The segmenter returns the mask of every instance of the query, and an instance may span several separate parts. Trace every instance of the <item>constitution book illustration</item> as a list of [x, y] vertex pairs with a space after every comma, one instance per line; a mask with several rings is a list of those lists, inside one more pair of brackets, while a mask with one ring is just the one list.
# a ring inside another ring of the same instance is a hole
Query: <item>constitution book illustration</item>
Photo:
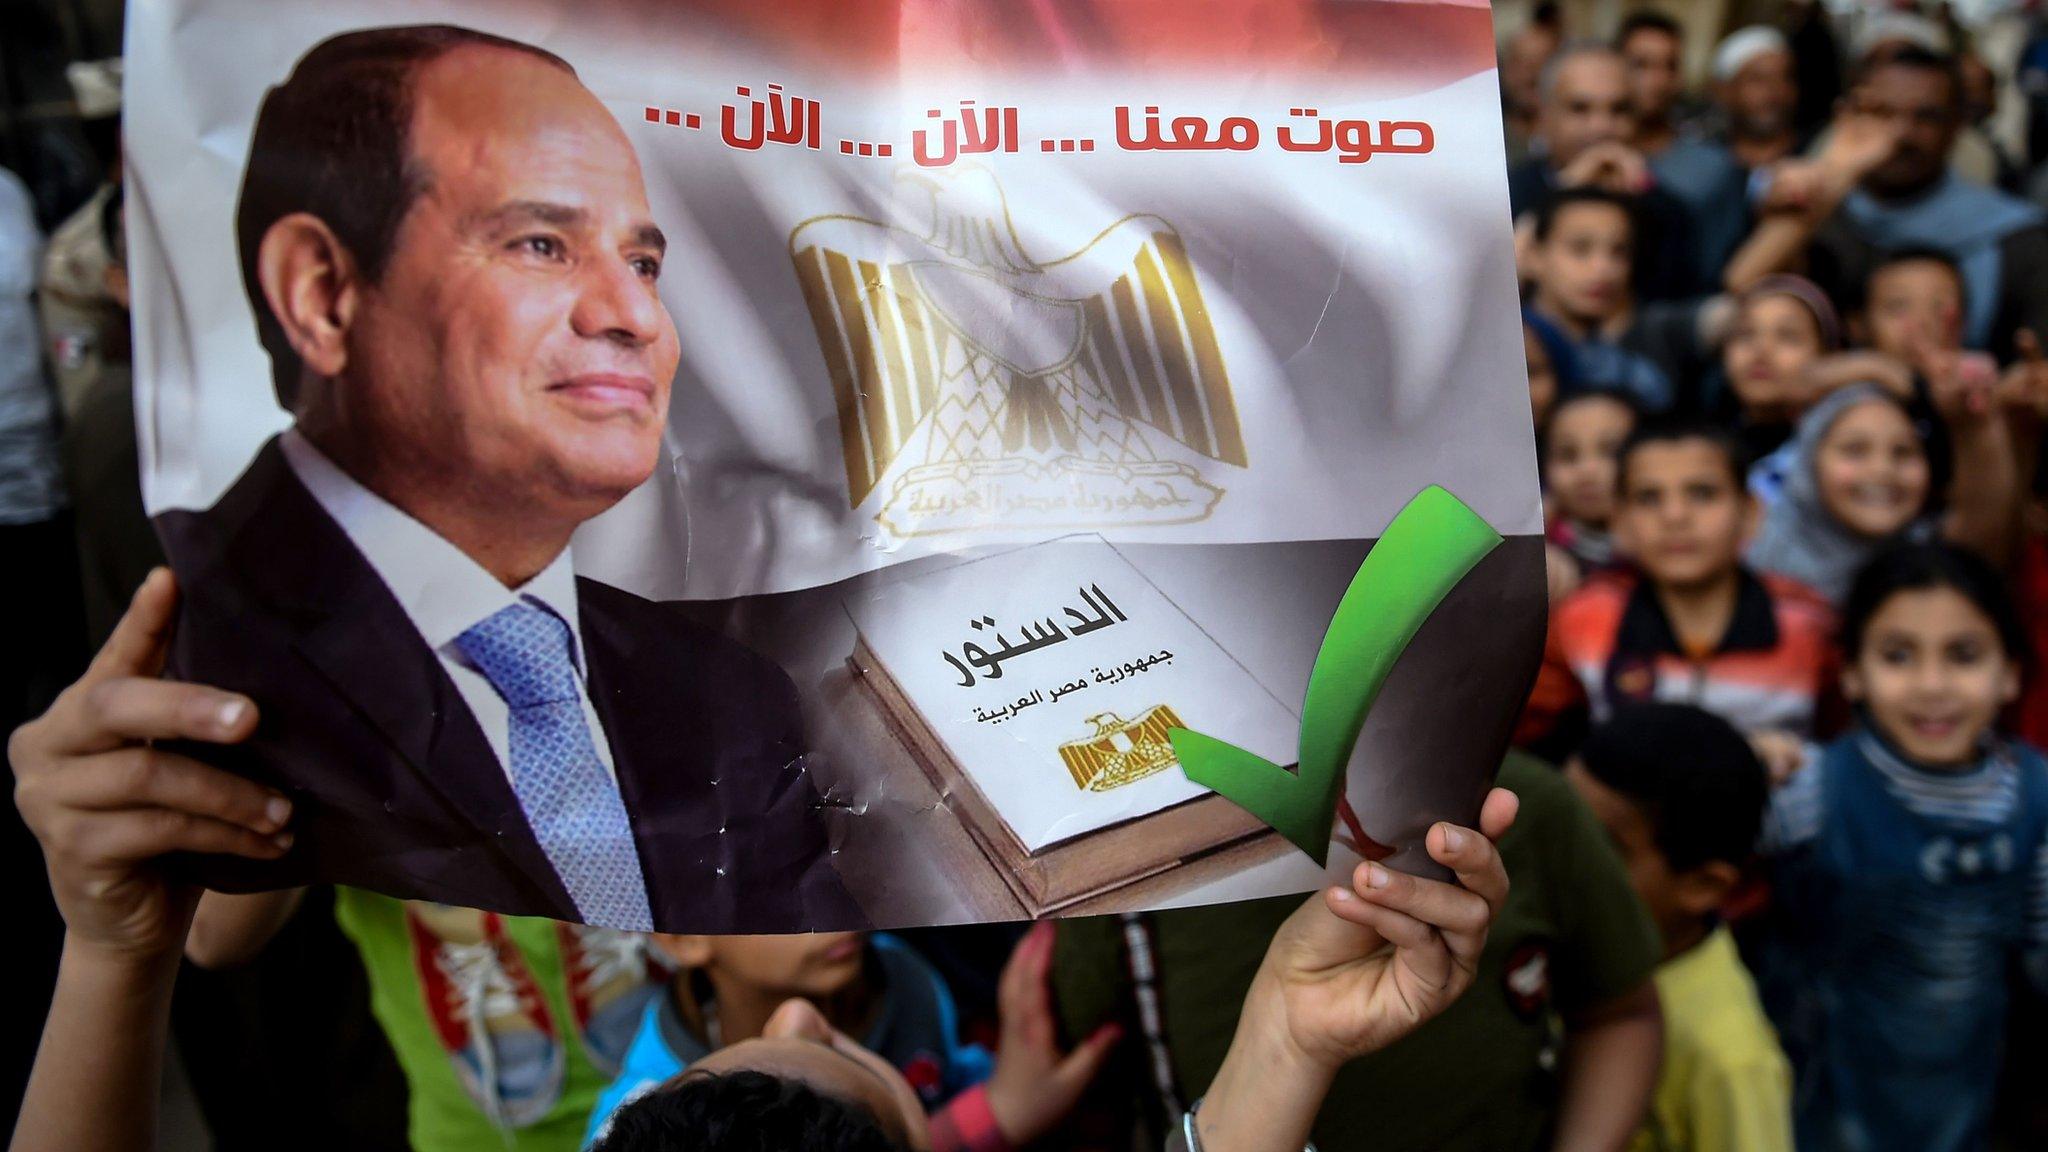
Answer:
[[897, 734], [1026, 912], [1035, 917], [1196, 862], [1231, 847], [1264, 840], [1277, 855], [1287, 846], [1245, 810], [1185, 778], [1166, 734], [1171, 728], [1193, 727], [1287, 764], [1295, 757], [1296, 717], [1113, 547], [1092, 536], [1059, 539], [901, 580], [846, 601], [859, 636], [851, 662]]

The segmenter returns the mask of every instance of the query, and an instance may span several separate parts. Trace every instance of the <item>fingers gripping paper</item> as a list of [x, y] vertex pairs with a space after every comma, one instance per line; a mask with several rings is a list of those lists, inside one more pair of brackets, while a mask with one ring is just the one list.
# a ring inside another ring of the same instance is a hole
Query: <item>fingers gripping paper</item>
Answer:
[[[1541, 527], [1516, 307], [1488, 11], [1474, 2], [1235, 0], [1219, 3], [696, 2], [133, 0], [129, 36], [129, 207], [146, 498], [184, 588], [172, 674], [250, 693], [263, 719], [249, 742], [201, 754], [293, 796], [296, 845], [281, 862], [193, 861], [206, 883], [234, 891], [329, 880], [447, 904], [675, 932], [775, 932], [1096, 912], [1304, 890], [1383, 850], [1414, 867], [1429, 823], [1476, 812], [1542, 637]], [[1172, 733], [1194, 731], [1287, 770], [1319, 642], [1366, 555], [1404, 505], [1439, 485], [1504, 538], [1428, 615], [1388, 673], [1343, 776], [1325, 864], [1182, 770]]]

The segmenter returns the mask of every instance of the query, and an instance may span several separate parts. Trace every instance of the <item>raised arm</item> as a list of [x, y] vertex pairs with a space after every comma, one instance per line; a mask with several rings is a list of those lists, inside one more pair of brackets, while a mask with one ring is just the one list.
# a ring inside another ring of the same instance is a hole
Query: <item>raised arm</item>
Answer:
[[296, 912], [303, 898], [303, 889], [288, 889], [274, 892], [234, 895], [208, 891], [201, 897], [184, 945], [184, 956], [199, 968], [216, 969], [236, 967], [254, 960]]
[[140, 1152], [153, 1147], [171, 990], [198, 890], [170, 879], [162, 858], [175, 852], [224, 853], [273, 860], [289, 845], [287, 800], [255, 784], [150, 745], [154, 739], [231, 743], [246, 738], [256, 725], [255, 705], [242, 696], [158, 679], [177, 596], [168, 571], [152, 573], [90, 669], [39, 718], [15, 732], [9, 744], [17, 806], [43, 848], [53, 894], [67, 928], [55, 995], [10, 1147], [19, 1152]]
[[1998, 398], [2000, 383], [1995, 366], [1982, 354], [1933, 352], [1920, 356], [1920, 370], [1928, 383], [1930, 399], [1948, 427], [1953, 464], [1942, 536], [1950, 542], [1971, 549], [2002, 568], [2012, 552], [2021, 482], [2017, 467], [2011, 429]]
[[1351, 887], [1332, 888], [1306, 902], [1278, 931], [1245, 1000], [1233, 1042], [1194, 1119], [1202, 1152], [1301, 1152], [1335, 1073], [1347, 1061], [1386, 1047], [1436, 1016], [1472, 983], [1491, 923], [1507, 897], [1508, 879], [1493, 842], [1511, 826], [1518, 804], [1512, 794], [1496, 788], [1482, 810], [1479, 833], [1442, 823], [1431, 830], [1426, 843], [1432, 858], [1454, 871], [1462, 886], [1399, 874], [1369, 862], [1358, 866]]
[[1553, 1147], [1563, 1152], [1619, 1152], [1627, 1146], [1640, 1124], [1656, 1083], [1662, 1051], [1662, 1015], [1654, 986], [1647, 979], [1635, 989], [1611, 1001], [1566, 1019], [1563, 1086]]
[[1864, 112], [1852, 94], [1835, 119], [1827, 147], [1816, 159], [1784, 161], [1769, 172], [1769, 186], [1759, 207], [1761, 220], [1724, 268], [1723, 288], [1740, 295], [1766, 275], [1795, 269], [1814, 236], [1866, 174], [1889, 156], [1897, 144], [1900, 129], [1888, 119]]

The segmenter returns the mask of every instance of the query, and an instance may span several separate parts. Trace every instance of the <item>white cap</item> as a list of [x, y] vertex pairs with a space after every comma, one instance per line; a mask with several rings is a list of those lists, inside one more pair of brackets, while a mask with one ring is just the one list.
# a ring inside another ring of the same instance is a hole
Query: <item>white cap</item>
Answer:
[[1714, 79], [1725, 82], [1732, 79], [1745, 67], [1760, 56], [1776, 52], [1790, 52], [1789, 40], [1777, 28], [1766, 25], [1749, 25], [1730, 34], [1722, 40], [1715, 53], [1712, 64]]
[[1949, 36], [1943, 26], [1931, 19], [1911, 12], [1880, 12], [1869, 14], [1862, 22], [1854, 38], [1851, 54], [1851, 60], [1861, 61], [1880, 43], [1902, 41], [1929, 52], [1946, 54], [1950, 49]]
[[65, 74], [82, 119], [97, 119], [118, 115], [122, 107], [122, 83], [123, 61], [119, 56], [100, 60], [74, 62], [66, 66]]

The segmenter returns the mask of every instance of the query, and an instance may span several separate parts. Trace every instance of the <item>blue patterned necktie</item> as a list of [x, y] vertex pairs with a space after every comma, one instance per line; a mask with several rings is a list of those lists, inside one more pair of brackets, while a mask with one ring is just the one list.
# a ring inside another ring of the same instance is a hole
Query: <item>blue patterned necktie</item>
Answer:
[[523, 600], [500, 610], [463, 632], [454, 642], [504, 699], [510, 712], [509, 767], [514, 791], [533, 831], [586, 923], [641, 932], [653, 931], [649, 901], [628, 814], [616, 784], [599, 757], [583, 708], [583, 694], [573, 663], [568, 623], [551, 611]]

